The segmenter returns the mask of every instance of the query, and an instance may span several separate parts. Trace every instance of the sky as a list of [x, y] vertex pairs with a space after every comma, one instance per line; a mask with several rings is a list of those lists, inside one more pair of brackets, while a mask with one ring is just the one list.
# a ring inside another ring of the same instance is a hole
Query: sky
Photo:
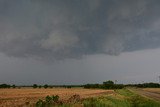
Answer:
[[158, 82], [158, 77], [160, 74], [160, 28], [160, 0], [11, 0], [0, 0], [0, 83], [18, 84], [23, 85], [35, 84], [75, 84], [98, 83], [108, 80], [118, 81], [118, 83], [133, 83], [154, 82]]

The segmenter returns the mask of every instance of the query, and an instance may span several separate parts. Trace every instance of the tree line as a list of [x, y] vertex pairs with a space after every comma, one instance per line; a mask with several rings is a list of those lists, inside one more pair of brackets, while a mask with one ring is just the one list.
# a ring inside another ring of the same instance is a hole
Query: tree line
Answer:
[[127, 85], [121, 84], [116, 84], [112, 81], [111, 80], [103, 82], [103, 84], [88, 84], [84, 85], [84, 88], [93, 88], [108, 89], [121, 89], [125, 87], [130, 87], [145, 88], [160, 88], [160, 84], [158, 83], [151, 83], [153, 82], [148, 83], [136, 84], [125, 84]]
[[125, 86], [128, 86], [132, 87], [145, 88], [160, 88], [160, 84], [159, 83], [155, 83], [151, 82], [150, 83], [146, 83], [138, 84], [129, 84]]
[[91, 88], [95, 88], [106, 89], [121, 89], [125, 87], [125, 85], [121, 84], [115, 84], [113, 81], [109, 80], [104, 82], [102, 83], [104, 84], [88, 84], [84, 85], [84, 88], [89, 88], [87, 89]]
[[46, 88], [44, 89], [49, 88], [54, 88], [58, 87], [63, 88], [70, 88], [79, 87], [83, 87], [83, 85], [47, 85], [49, 84], [41, 85], [33, 84], [32, 87], [35, 88]]
[[146, 88], [160, 88], [160, 84], [159, 83], [155, 83], [149, 82], [151, 83], [134, 84], [125, 84], [127, 85], [121, 84], [115, 84], [113, 81], [109, 80], [107, 81], [106, 81], [101, 84], [93, 84], [77, 85], [49, 85], [47, 84], [43, 85], [39, 85], [35, 84], [28, 86], [17, 86], [13, 84], [14, 85], [4, 84], [0, 84], [0, 88], [16, 88], [27, 87], [31, 87], [35, 89], [36, 88], [46, 88], [44, 89], [49, 88], [54, 88], [52, 87], [56, 88], [57, 87], [68, 88], [81, 87], [89, 89], [92, 88], [108, 89], [121, 89], [125, 87], [131, 87]]
[[17, 86], [13, 85], [5, 84], [0, 84], [0, 88], [15, 88]]

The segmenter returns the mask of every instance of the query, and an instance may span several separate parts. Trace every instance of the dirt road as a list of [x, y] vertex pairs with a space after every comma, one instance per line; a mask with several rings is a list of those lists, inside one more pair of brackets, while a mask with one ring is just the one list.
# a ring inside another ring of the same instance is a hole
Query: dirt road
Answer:
[[160, 88], [135, 88], [137, 89], [132, 89], [130, 90], [134, 91], [140, 95], [147, 97], [151, 99], [153, 99], [157, 101], [160, 101]]

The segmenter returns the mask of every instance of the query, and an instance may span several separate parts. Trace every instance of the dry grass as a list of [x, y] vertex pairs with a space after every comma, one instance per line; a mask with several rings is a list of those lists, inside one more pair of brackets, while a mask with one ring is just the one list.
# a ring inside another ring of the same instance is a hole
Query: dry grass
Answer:
[[38, 99], [42, 99], [46, 97], [48, 95], [59, 95], [61, 99], [62, 100], [64, 101], [71, 97], [72, 95], [79, 94], [81, 98], [85, 98], [99, 96], [104, 94], [112, 94], [115, 92], [112, 90], [108, 90], [94, 89], [90, 89], [74, 88], [69, 89], [61, 88], [44, 89], [43, 88], [41, 89], [24, 88], [23, 88], [19, 89], [0, 89], [0, 107], [21, 107], [27, 102], [31, 103], [29, 104], [35, 103]]

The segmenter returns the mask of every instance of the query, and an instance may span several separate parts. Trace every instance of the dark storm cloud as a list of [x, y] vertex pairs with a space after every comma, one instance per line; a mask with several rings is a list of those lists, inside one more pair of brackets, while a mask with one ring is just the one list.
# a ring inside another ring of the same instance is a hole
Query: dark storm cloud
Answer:
[[22, 57], [28, 57], [40, 59], [45, 60], [49, 60], [71, 58], [79, 58], [84, 55], [98, 54], [102, 53], [114, 55], [120, 54], [122, 52], [139, 50], [152, 48], [156, 48], [160, 47], [160, 0], [12, 0], [14, 1], [6, 0], [0, 0], [0, 52], [1, 52], [9, 56]]

